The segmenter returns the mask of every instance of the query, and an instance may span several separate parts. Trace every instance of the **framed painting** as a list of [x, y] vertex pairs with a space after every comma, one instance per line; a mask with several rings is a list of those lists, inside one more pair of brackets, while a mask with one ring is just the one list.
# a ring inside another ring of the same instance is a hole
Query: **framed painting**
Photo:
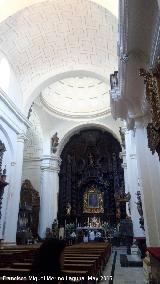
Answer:
[[104, 211], [103, 193], [96, 187], [94, 186], [90, 186], [92, 187], [87, 188], [84, 194], [83, 199], [83, 213], [103, 213]]

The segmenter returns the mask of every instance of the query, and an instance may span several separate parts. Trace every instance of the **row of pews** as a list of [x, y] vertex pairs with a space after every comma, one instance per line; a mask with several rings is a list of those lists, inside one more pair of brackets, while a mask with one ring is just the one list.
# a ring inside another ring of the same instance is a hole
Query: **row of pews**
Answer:
[[[70, 246], [65, 248], [64, 257], [65, 255], [63, 270], [68, 280], [77, 280], [81, 283], [96, 283], [99, 278], [101, 277], [103, 270], [107, 263], [111, 253], [111, 247], [110, 243], [81, 243], [76, 245]], [[6, 284], [11, 283], [8, 277], [24, 277], [20, 281], [26, 284], [33, 282], [26, 279], [29, 275], [35, 251], [39, 247], [30, 245], [31, 246], [16, 246], [1, 248], [0, 251], [0, 283], [4, 283]], [[19, 281], [17, 280], [16, 283]]]

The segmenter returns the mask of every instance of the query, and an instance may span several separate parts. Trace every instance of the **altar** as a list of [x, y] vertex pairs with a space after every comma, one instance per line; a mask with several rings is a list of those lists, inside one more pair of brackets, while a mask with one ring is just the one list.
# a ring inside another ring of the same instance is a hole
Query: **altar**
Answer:
[[105, 237], [105, 232], [103, 228], [104, 227], [95, 228], [97, 227], [90, 227], [87, 226], [83, 227], [77, 227], [76, 232], [77, 237], [79, 241], [79, 242], [83, 242], [98, 241], [103, 241]]

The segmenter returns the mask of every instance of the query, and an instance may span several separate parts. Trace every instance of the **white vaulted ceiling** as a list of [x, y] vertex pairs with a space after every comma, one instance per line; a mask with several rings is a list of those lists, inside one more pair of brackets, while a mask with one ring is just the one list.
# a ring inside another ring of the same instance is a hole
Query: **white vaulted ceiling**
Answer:
[[[117, 35], [117, 18], [110, 12], [114, 10], [111, 4], [109, 6], [110, 11], [105, 8], [95, 3], [96, 1], [80, 0], [54, 0], [52, 1], [44, 1], [29, 6], [9, 17], [0, 24], [0, 49], [5, 54], [11, 65], [18, 81], [20, 84], [20, 88], [23, 95], [23, 103], [24, 107], [29, 105], [40, 92], [46, 87], [52, 83], [52, 78], [54, 82], [59, 81], [56, 77], [64, 73], [64, 77], [67, 78], [67, 72], [89, 72], [94, 74], [94, 79], [97, 75], [97, 81], [100, 78], [108, 85], [110, 73], [117, 69], [116, 43]], [[108, 87], [105, 88], [108, 92]], [[98, 2], [105, 2], [99, 0]]]
[[[1, 10], [0, 17], [0, 22], [4, 20], [8, 17], [21, 10], [32, 5], [38, 3], [46, 1], [44, 0], [5, 0], [0, 0], [0, 12]], [[118, 0], [112, 0], [114, 1], [108, 0], [90, 0], [88, 1], [94, 2], [109, 10], [111, 13], [117, 17], [118, 15]]]

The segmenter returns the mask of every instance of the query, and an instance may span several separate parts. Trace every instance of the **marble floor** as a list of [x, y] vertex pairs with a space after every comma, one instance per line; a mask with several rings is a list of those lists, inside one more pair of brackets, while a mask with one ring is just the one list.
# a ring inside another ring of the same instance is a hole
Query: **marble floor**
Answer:
[[[112, 283], [115, 284], [146, 284], [145, 277], [144, 279], [143, 267], [121, 267], [120, 260], [120, 254], [126, 254], [126, 249], [125, 247], [121, 247], [119, 248], [114, 248], [112, 249], [112, 253], [108, 263], [103, 273], [103, 280], [99, 283], [104, 284]], [[114, 273], [113, 282], [112, 282], [107, 279], [112, 279], [111, 274], [112, 266], [115, 253], [115, 251], [117, 251], [117, 255], [116, 260]]]

